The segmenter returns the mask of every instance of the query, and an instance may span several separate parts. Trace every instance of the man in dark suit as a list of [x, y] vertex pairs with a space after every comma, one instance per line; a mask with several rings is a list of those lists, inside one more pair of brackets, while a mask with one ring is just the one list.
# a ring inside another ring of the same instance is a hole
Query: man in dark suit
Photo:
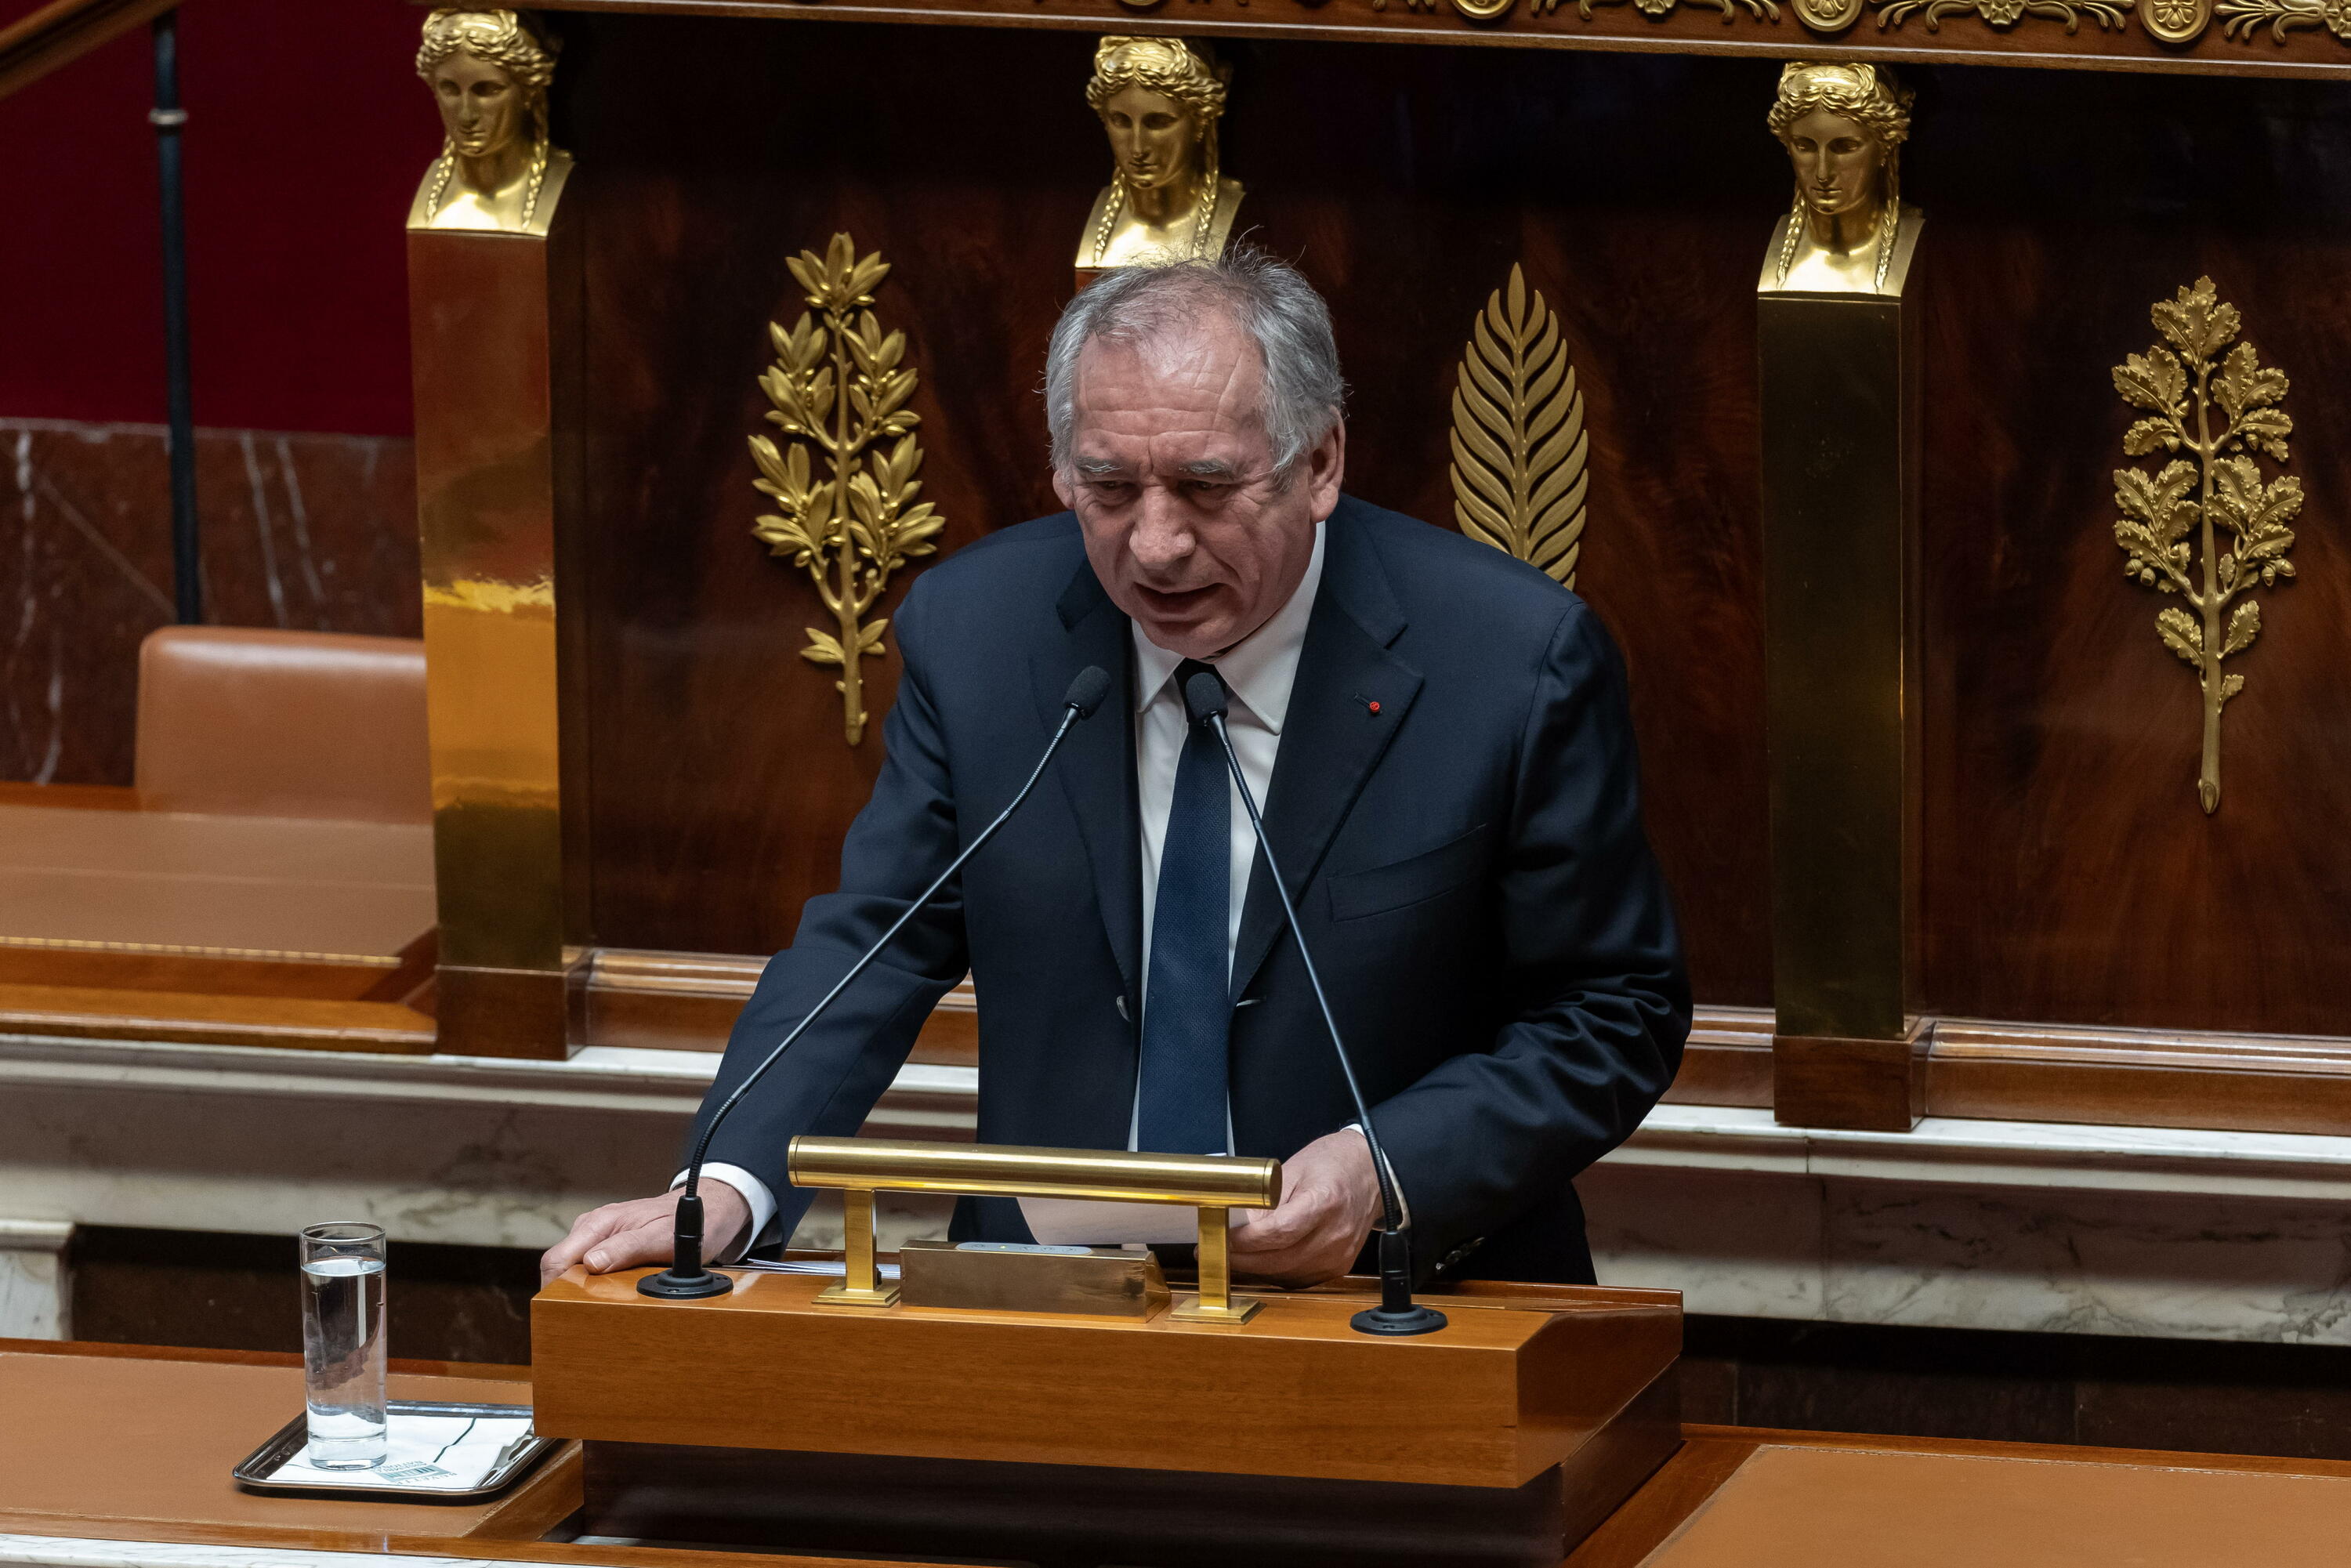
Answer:
[[[1391, 1162], [1423, 1271], [1570, 1282], [1593, 1279], [1573, 1177], [1629, 1134], [1674, 1078], [1690, 1018], [1677, 927], [1639, 821], [1635, 751], [1620, 659], [1589, 608], [1538, 571], [1481, 544], [1343, 496], [1343, 391], [1326, 308], [1294, 270], [1248, 253], [1217, 264], [1126, 269], [1093, 285], [1064, 313], [1048, 362], [1056, 489], [1071, 510], [995, 533], [924, 573], [894, 621], [905, 667], [886, 726], [887, 763], [844, 845], [841, 892], [814, 900], [738, 1019], [705, 1116], [1019, 789], [1057, 720], [1071, 676], [1092, 664], [1121, 676], [1102, 711], [1075, 729], [1047, 784], [738, 1108], [716, 1139], [705, 1185], [714, 1256], [788, 1235], [806, 1204], [781, 1168], [792, 1134], [852, 1134], [889, 1083], [937, 998], [969, 971], [979, 999], [982, 1143], [1273, 1155], [1285, 1160], [1285, 1198], [1233, 1232], [1235, 1270], [1287, 1285], [1320, 1282], [1353, 1267], [1379, 1213], [1377, 1180], [1304, 972], [1214, 737], [1184, 718], [1182, 682], [1211, 668], [1227, 688], [1232, 733]], [[542, 1262], [603, 1271], [668, 1260], [672, 1195], [594, 1210]], [[1019, 1203], [981, 1198], [958, 1208], [957, 1237], [1029, 1240]]]

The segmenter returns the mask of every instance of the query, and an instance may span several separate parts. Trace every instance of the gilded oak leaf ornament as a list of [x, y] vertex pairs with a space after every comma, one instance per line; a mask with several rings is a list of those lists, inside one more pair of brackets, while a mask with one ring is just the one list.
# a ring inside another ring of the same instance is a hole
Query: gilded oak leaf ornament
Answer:
[[2261, 364], [2253, 344], [2239, 340], [2241, 318], [2205, 277], [2151, 308], [2152, 319], [2164, 340], [2113, 369], [2114, 386], [2127, 403], [2145, 412], [2125, 433], [2124, 450], [2133, 457], [2164, 455], [2160, 468], [2127, 467], [2116, 471], [2116, 541], [2126, 556], [2126, 578], [2183, 601], [2158, 611], [2156, 629], [2162, 644], [2196, 672], [2202, 697], [2204, 746], [2197, 794], [2205, 812], [2214, 812], [2220, 800], [2220, 727], [2223, 706], [2244, 688], [2242, 674], [2222, 672], [2222, 661], [2249, 648], [2262, 631], [2262, 612], [2253, 591], [2294, 577], [2292, 521], [2304, 505], [2300, 481], [2290, 475], [2266, 480], [2253, 454], [2287, 462], [2293, 421], [2281, 406], [2289, 388], [2284, 372]]

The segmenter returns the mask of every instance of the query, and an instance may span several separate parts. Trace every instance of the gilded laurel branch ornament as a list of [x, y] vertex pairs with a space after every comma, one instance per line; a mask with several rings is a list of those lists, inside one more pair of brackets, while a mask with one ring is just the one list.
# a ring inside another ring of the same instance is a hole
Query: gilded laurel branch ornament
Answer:
[[1527, 288], [1520, 267], [1514, 264], [1507, 287], [1490, 296], [1464, 353], [1453, 403], [1451, 479], [1460, 531], [1535, 565], [1572, 590], [1585, 522], [1587, 440], [1581, 392], [1561, 340], [1557, 318], [1540, 292]]
[[2242, 674], [2222, 673], [2222, 661], [2249, 648], [2262, 629], [2261, 606], [2252, 592], [2296, 575], [2287, 553], [2295, 540], [2289, 525], [2304, 505], [2300, 482], [2291, 475], [2265, 482], [2253, 453], [2285, 463], [2293, 422], [2281, 407], [2289, 382], [2282, 370], [2262, 367], [2252, 343], [2240, 340], [2241, 314], [2217, 297], [2210, 277], [2151, 308], [2163, 342], [2114, 368], [2114, 385], [2127, 403], [2147, 412], [2125, 434], [2127, 455], [2173, 454], [2158, 472], [2130, 466], [2116, 471], [2115, 539], [2126, 557], [2126, 577], [2183, 601], [2158, 612], [2158, 632], [2165, 646], [2197, 672], [2203, 706], [2202, 760], [2197, 793], [2206, 813], [2216, 810], [2220, 796], [2220, 740], [2222, 706], [2244, 688]]
[[[944, 519], [929, 502], [916, 502], [923, 454], [913, 433], [919, 416], [907, 406], [918, 376], [904, 365], [904, 332], [883, 333], [872, 309], [872, 291], [892, 270], [876, 252], [859, 258], [851, 235], [836, 233], [824, 257], [806, 250], [787, 264], [810, 306], [789, 330], [769, 324], [776, 360], [758, 381], [772, 407], [764, 418], [779, 427], [788, 445], [761, 434], [748, 440], [760, 476], [754, 487], [777, 501], [778, 512], [757, 518], [752, 533], [808, 574], [835, 623], [831, 632], [810, 627], [801, 655], [812, 664], [841, 668], [846, 740], [857, 746], [867, 726], [860, 661], [881, 656], [887, 619], [864, 620], [907, 559], [933, 553]], [[811, 451], [827, 458], [828, 475], [814, 478]]]

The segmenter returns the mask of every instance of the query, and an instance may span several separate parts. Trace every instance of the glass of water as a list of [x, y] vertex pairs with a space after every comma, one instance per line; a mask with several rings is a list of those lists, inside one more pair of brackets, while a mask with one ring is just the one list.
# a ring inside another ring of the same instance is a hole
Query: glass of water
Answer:
[[339, 1222], [307, 1227], [299, 1236], [309, 1465], [327, 1469], [366, 1469], [381, 1465], [386, 1454], [386, 1356], [384, 1326], [386, 1239], [381, 1227], [357, 1222]]

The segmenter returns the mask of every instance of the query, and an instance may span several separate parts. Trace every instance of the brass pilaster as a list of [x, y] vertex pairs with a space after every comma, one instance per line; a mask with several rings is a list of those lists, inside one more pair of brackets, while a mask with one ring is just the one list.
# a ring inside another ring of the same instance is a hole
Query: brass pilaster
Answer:
[[447, 141], [419, 184], [408, 227], [416, 452], [439, 928], [439, 1049], [470, 1054], [559, 1058], [567, 1052], [566, 949], [588, 943], [581, 683], [561, 678], [583, 653], [576, 613], [559, 616], [559, 591], [579, 582], [578, 548], [562, 525], [579, 513], [581, 455], [579, 424], [580, 283], [576, 204], [563, 204], [571, 161], [549, 142], [547, 99], [559, 43], [536, 18], [508, 9], [440, 9], [426, 17], [417, 67], [439, 108]]
[[1918, 1116], [1911, 1012], [1917, 915], [1918, 737], [1915, 439], [1907, 391], [1915, 315], [1899, 296], [1764, 295], [1759, 298], [1775, 1018], [1775, 1111], [1782, 1123], [1907, 1129]]
[[566, 896], [559, 629], [558, 518], [571, 445], [559, 431], [567, 388], [559, 385], [571, 253], [559, 226], [557, 239], [477, 232], [413, 231], [408, 235], [429, 731], [434, 778], [435, 872], [440, 929], [438, 1005], [441, 1050], [469, 1054], [559, 1057], [565, 1054]]
[[1900, 396], [1904, 321], [1900, 300], [1868, 297], [1765, 296], [1760, 302], [1768, 657], [1767, 685], [1772, 826], [1775, 1006], [1780, 1033], [1893, 1040], [1904, 1028], [1908, 914], [1916, 631], [1908, 600], [1916, 551]]

